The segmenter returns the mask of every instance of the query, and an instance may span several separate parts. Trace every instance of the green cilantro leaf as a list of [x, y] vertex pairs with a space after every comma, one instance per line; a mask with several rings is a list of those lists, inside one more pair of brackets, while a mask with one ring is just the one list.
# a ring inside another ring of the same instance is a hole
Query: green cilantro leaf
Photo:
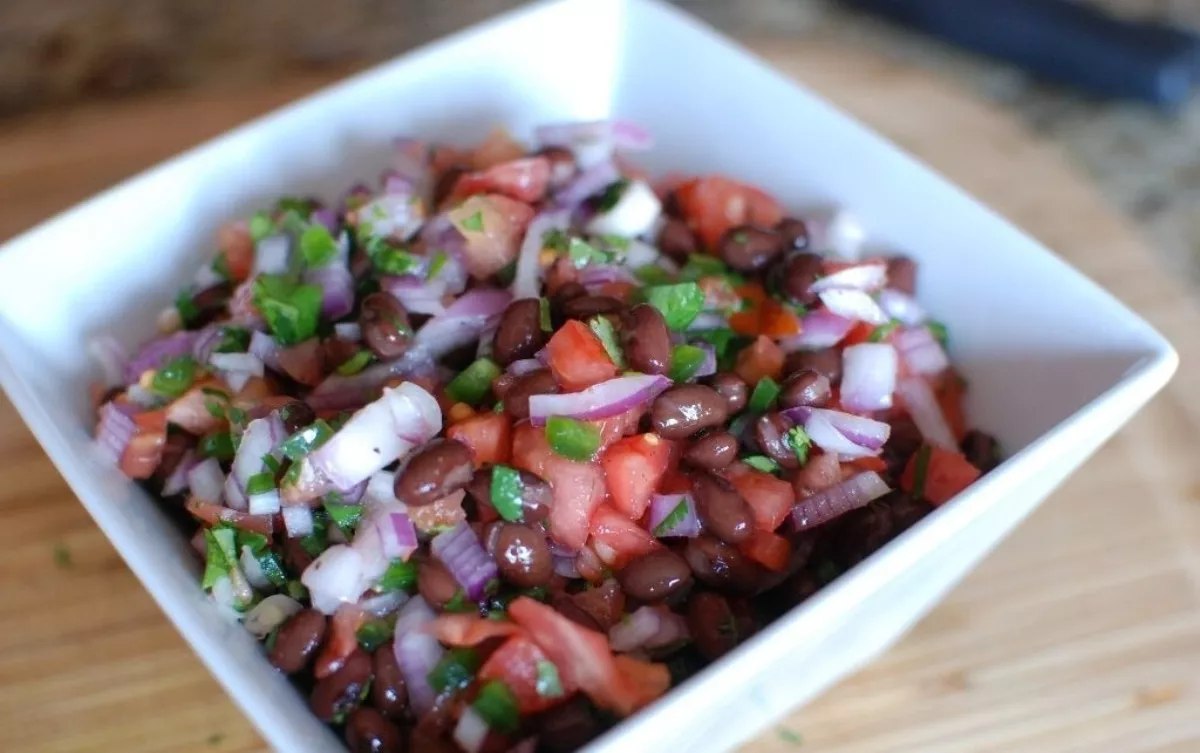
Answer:
[[597, 209], [601, 212], [607, 212], [614, 208], [619, 202], [623, 194], [630, 184], [630, 180], [622, 178], [606, 187], [600, 195], [597, 205]]
[[751, 455], [742, 459], [745, 464], [757, 470], [768, 473], [773, 473], [781, 468], [775, 460], [763, 455]]
[[686, 497], [679, 502], [679, 503], [653, 530], [654, 537], [662, 537], [666, 536], [687, 517], [689, 510], [689, 503]]
[[685, 282], [676, 284], [648, 286], [644, 290], [647, 302], [660, 311], [669, 328], [678, 331], [686, 328], [702, 310], [704, 303], [704, 294], [695, 282]]
[[262, 275], [256, 279], [253, 285], [253, 296], [255, 305], [265, 318], [269, 327], [279, 343], [284, 346], [294, 345], [304, 341], [316, 334], [321, 308], [323, 294], [321, 288], [317, 286], [297, 283], [283, 276], [275, 275]]
[[306, 227], [300, 237], [299, 244], [300, 251], [306, 265], [311, 268], [321, 267], [333, 260], [337, 253], [337, 243], [327, 228], [319, 222]]
[[810, 450], [813, 442], [803, 427], [798, 425], [788, 431], [785, 440], [794, 452], [798, 460], [802, 465], [807, 463]]
[[250, 219], [248, 223], [248, 229], [252, 240], [256, 243], [271, 235], [275, 229], [275, 224], [268, 214], [264, 211], [258, 211]]
[[665, 269], [656, 265], [651, 264], [639, 267], [634, 270], [634, 274], [644, 285], [660, 285], [672, 283], [672, 274]]
[[893, 319], [883, 324], [878, 326], [872, 331], [868, 337], [868, 341], [874, 343], [884, 342], [902, 324], [897, 320]]
[[417, 585], [418, 567], [415, 561], [405, 561], [395, 558], [384, 573], [376, 587], [378, 591], [386, 592], [402, 590], [409, 591]]
[[461, 221], [459, 225], [461, 230], [480, 233], [484, 232], [484, 220], [482, 210], [479, 210]]
[[175, 300], [175, 306], [185, 327], [191, 327], [194, 323], [198, 321], [202, 313], [199, 308], [194, 302], [193, 298], [189, 290], [185, 289], [180, 291]]
[[597, 315], [588, 320], [588, 326], [599, 339], [607, 353], [619, 370], [624, 370], [626, 366], [626, 361], [617, 336], [616, 329], [608, 317]]
[[151, 382], [151, 390], [157, 394], [170, 398], [177, 398], [187, 391], [194, 381], [198, 367], [197, 363], [191, 355], [183, 355], [170, 360], [156, 371]]
[[484, 684], [480, 689], [473, 706], [476, 712], [487, 722], [488, 726], [503, 734], [511, 734], [517, 730], [519, 722], [519, 708], [516, 700], [512, 692], [503, 682], [492, 680]]

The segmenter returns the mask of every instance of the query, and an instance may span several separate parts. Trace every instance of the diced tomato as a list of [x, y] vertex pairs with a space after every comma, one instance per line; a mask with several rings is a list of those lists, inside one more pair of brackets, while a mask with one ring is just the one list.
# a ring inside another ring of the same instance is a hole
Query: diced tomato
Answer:
[[693, 179], [686, 174], [677, 172], [668, 172], [653, 182], [652, 186], [657, 196], [663, 201], [680, 186]]
[[751, 537], [740, 545], [740, 551], [766, 568], [775, 572], [781, 572], [786, 569], [791, 556], [792, 546], [788, 539], [769, 531], [761, 530], [755, 530]]
[[239, 529], [271, 536], [273, 530], [274, 517], [270, 515], [252, 515], [248, 513], [234, 510], [225, 506], [200, 500], [193, 497], [186, 502], [186, 508], [188, 512], [198, 519], [210, 525], [217, 525], [221, 523], [227, 523]]
[[330, 622], [330, 627], [314, 665], [314, 676], [318, 679], [324, 679], [341, 669], [347, 659], [358, 647], [357, 632], [367, 620], [367, 614], [356, 604], [342, 604], [337, 610]]
[[470, 158], [471, 166], [477, 170], [483, 170], [493, 166], [520, 158], [525, 155], [525, 148], [512, 137], [505, 128], [498, 126], [491, 130], [485, 138], [473, 151]]
[[836, 453], [812, 452], [807, 463], [795, 473], [792, 479], [792, 484], [798, 499], [803, 499], [811, 495], [840, 483], [842, 478], [840, 465]]
[[914, 454], [906, 466], [900, 478], [900, 487], [909, 492], [915, 494], [919, 491], [921, 496], [932, 504], [941, 505], [965, 489], [981, 476], [981, 471], [967, 460], [961, 453], [930, 445], [928, 449], [928, 463], [926, 468], [923, 489], [916, 491], [915, 486], [918, 463], [926, 453], [924, 449]]
[[666, 471], [660, 483], [659, 493], [664, 494], [683, 494], [691, 493], [691, 480], [684, 474], [676, 469]]
[[858, 458], [842, 465], [849, 466], [855, 469], [855, 472], [869, 471], [873, 471], [877, 473], [883, 473], [887, 471], [887, 464], [882, 458], [874, 456], [867, 456], [869, 457]]
[[652, 433], [648, 433], [621, 439], [608, 448], [600, 459], [606, 476], [606, 484], [614, 506], [632, 520], [639, 520], [648, 508], [652, 496], [668, 467], [672, 450], [669, 442]]
[[163, 409], [149, 411], [144, 411], [134, 414], [132, 418], [138, 434], [149, 434], [165, 432], [169, 421], [169, 414], [167, 410]]
[[517, 700], [519, 712], [523, 715], [537, 713], [558, 704], [577, 691], [576, 687], [568, 683], [559, 671], [559, 678], [563, 691], [560, 695], [544, 696], [538, 692], [539, 665], [544, 662], [552, 663], [534, 641], [522, 635], [516, 635], [510, 638], [493, 653], [478, 671], [481, 680], [497, 680], [507, 685]]
[[967, 432], [967, 425], [964, 404], [966, 390], [964, 381], [955, 373], [948, 373], [936, 390], [937, 400], [944, 416], [956, 440], [961, 442]]
[[598, 286], [597, 294], [609, 296], [623, 302], [628, 300], [633, 291], [638, 287], [632, 283], [621, 281], [614, 281]]
[[495, 165], [485, 170], [465, 174], [456, 182], [446, 202], [451, 205], [468, 196], [485, 193], [501, 194], [525, 203], [534, 203], [544, 198], [550, 175], [550, 164], [546, 157], [526, 157]]
[[842, 341], [841, 345], [845, 347], [868, 342], [872, 334], [875, 330], [875, 325], [860, 321], [853, 326]]
[[728, 479], [750, 506], [754, 516], [756, 529], [767, 531], [774, 531], [783, 523], [796, 500], [796, 495], [792, 485], [768, 473], [755, 470], [740, 463], [734, 463], [726, 473]]
[[429, 534], [445, 528], [451, 528], [466, 519], [466, 513], [462, 506], [466, 491], [460, 489], [437, 500], [432, 504], [408, 508], [409, 516], [415, 527], [419, 532]]
[[746, 310], [735, 312], [728, 317], [728, 322], [731, 330], [737, 334], [747, 336], [758, 336], [761, 321], [760, 316], [760, 311], [756, 308]]
[[614, 578], [608, 578], [598, 585], [584, 590], [570, 596], [575, 605], [581, 610], [594, 619], [602, 629], [608, 630], [620, 621], [624, 615], [625, 605], [625, 595]]
[[642, 708], [661, 697], [670, 689], [671, 681], [669, 669], [665, 664], [647, 662], [626, 654], [618, 654], [614, 658], [618, 673], [633, 696], [635, 708]]
[[119, 468], [126, 476], [136, 479], [148, 478], [153, 475], [161, 460], [166, 441], [166, 432], [156, 432], [138, 433], [132, 439], [125, 449], [120, 459]]
[[470, 197], [456, 207], [448, 211], [446, 215], [465, 238], [464, 259], [468, 272], [476, 279], [485, 279], [495, 274], [515, 260], [528, 225], [535, 212], [529, 205], [498, 194], [484, 194]]
[[772, 197], [759, 189], [722, 176], [710, 176], [691, 180], [678, 186], [675, 191], [680, 209], [700, 240], [710, 251], [716, 249], [723, 234], [734, 227], [745, 224], [754, 224], [773, 228], [783, 217], [783, 209]]
[[460, 647], [477, 645], [491, 638], [511, 636], [521, 632], [519, 628], [513, 623], [482, 618], [476, 614], [462, 614], [442, 614], [422, 629], [433, 635], [444, 645]]
[[524, 422], [515, 426], [513, 430], [512, 462], [514, 466], [538, 475], [551, 485], [553, 500], [549, 519], [551, 536], [561, 544], [573, 550], [581, 548], [587, 540], [592, 514], [607, 495], [603, 471], [598, 464], [574, 462], [559, 455], [550, 448], [543, 429]]
[[772, 338], [781, 338], [801, 334], [801, 321], [799, 316], [791, 309], [772, 299], [767, 299], [761, 306], [759, 329], [759, 334]]
[[446, 431], [447, 438], [458, 440], [470, 448], [476, 467], [508, 462], [511, 446], [511, 417], [506, 413], [482, 412], [451, 425]]
[[226, 420], [214, 415], [207, 409], [210, 403], [214, 403], [214, 408], [219, 407], [223, 410], [227, 403], [214, 396], [206, 395], [199, 386], [195, 386], [168, 405], [165, 411], [167, 421], [195, 435], [202, 435], [224, 425]]
[[644, 413], [648, 407], [644, 405], [632, 407], [623, 413], [603, 419], [595, 420], [587, 422], [599, 429], [601, 433], [600, 448], [603, 450], [622, 438], [636, 430]]
[[608, 505], [601, 505], [592, 516], [590, 530], [592, 536], [590, 546], [604, 563], [610, 567], [619, 570], [633, 560], [662, 546], [651, 533], [619, 511]]
[[[545, 269], [543, 277], [546, 295], [553, 296], [566, 284], [579, 281], [579, 272], [566, 255], [554, 257], [549, 263], [543, 262]], [[548, 252], [552, 255], [556, 252]]]
[[232, 279], [236, 281], [246, 280], [252, 272], [255, 255], [255, 245], [247, 225], [244, 221], [226, 222], [219, 227], [217, 238], [217, 245], [224, 257], [226, 266]]
[[756, 385], [762, 378], [767, 377], [777, 380], [781, 377], [783, 369], [785, 357], [782, 351], [776, 343], [768, 337], [760, 335], [755, 341], [739, 352], [736, 360], [735, 371], [748, 385]]
[[316, 336], [305, 341], [289, 347], [281, 348], [278, 353], [278, 359], [280, 367], [288, 376], [304, 385], [314, 386], [320, 383], [325, 376], [321, 342]]
[[760, 307], [768, 298], [767, 292], [760, 282], [747, 282], [734, 289], [737, 295], [751, 307], [756, 308]]
[[644, 700], [645, 694], [639, 694], [635, 688], [646, 686], [650, 689], [656, 689], [659, 681], [634, 683], [619, 670], [604, 635], [583, 627], [549, 607], [528, 597], [520, 596], [510, 604], [509, 615], [512, 620], [526, 629], [532, 638], [558, 668], [563, 681], [581, 689], [600, 707], [625, 715], [632, 713]]
[[601, 342], [586, 324], [577, 320], [570, 320], [554, 333], [547, 344], [548, 364], [560, 385], [568, 392], [578, 391], [615, 377], [617, 373], [617, 368]]

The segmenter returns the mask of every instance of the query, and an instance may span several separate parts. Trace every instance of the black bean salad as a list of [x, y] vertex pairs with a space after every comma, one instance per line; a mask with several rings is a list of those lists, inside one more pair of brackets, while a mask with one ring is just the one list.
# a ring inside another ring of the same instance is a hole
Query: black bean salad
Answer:
[[313, 713], [338, 730], [352, 751], [572, 751], [652, 701], [888, 542], [997, 464], [996, 441], [965, 424], [962, 380], [947, 361], [945, 330], [916, 301], [916, 265], [908, 258], [864, 256], [862, 231], [850, 214], [790, 217], [768, 193], [721, 175], [648, 179], [627, 157], [652, 145], [648, 134], [628, 122], [608, 121], [539, 127], [533, 152], [499, 129], [472, 150], [400, 139], [379, 184], [353, 186], [336, 205], [296, 196], [218, 230], [217, 251], [157, 322], [162, 334], [129, 355], [110, 337], [93, 343], [106, 380], [96, 388], [98, 452], [153, 492], [188, 531], [204, 564], [201, 585], [219, 608], [262, 641], [269, 661], [308, 698]]

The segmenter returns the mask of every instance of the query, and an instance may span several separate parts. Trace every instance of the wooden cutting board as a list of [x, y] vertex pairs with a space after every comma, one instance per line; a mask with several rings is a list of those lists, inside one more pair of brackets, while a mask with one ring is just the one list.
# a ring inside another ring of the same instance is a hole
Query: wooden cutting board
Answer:
[[[1182, 753], [1200, 750], [1200, 491], [1194, 459], [1200, 400], [1191, 387], [1200, 381], [1197, 307], [1161, 271], [1136, 234], [1051, 147], [1032, 138], [1007, 115], [924, 73], [834, 46], [759, 45], [772, 60], [924, 159], [1047, 243], [1149, 318], [1180, 348], [1184, 364], [1173, 385], [1042, 508], [942, 605], [892, 651], [744, 749], [753, 753], [810, 750], [832, 753], [1087, 751]], [[0, 751], [261, 751], [265, 746], [132, 576], [67, 488], [6, 401], [0, 400]], [[264, 90], [161, 96], [152, 100], [88, 107], [0, 125], [0, 238], [7, 237], [125, 176], [324, 83], [301, 78]]]

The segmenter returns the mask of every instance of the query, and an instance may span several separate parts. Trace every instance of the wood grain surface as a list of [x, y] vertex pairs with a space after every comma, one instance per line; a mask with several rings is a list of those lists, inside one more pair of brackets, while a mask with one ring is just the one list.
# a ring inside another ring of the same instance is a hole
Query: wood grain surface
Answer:
[[[753, 753], [809, 750], [830, 753], [1071, 752], [1182, 753], [1200, 750], [1200, 492], [1197, 481], [1199, 313], [1192, 300], [1159, 270], [1150, 251], [1051, 146], [1035, 142], [1006, 115], [923, 73], [841, 48], [758, 44], [770, 59], [947, 174], [1076, 264], [1150, 319], [1178, 346], [1184, 366], [1167, 391], [1108, 445], [910, 635], [881, 659], [745, 747]], [[141, 588], [67, 488], [6, 401], [0, 403], [0, 751], [259, 751], [266, 747]], [[180, 95], [38, 116], [0, 126], [0, 238], [6, 237], [158, 160], [316, 87], [321, 81], [306, 78], [259, 90]]]

